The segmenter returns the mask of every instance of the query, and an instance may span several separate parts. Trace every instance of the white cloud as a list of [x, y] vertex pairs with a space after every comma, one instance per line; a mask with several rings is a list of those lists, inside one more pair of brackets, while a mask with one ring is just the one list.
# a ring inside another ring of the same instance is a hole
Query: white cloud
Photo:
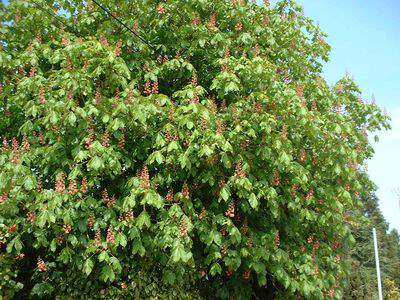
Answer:
[[392, 119], [392, 130], [380, 132], [378, 135], [380, 139], [378, 143], [374, 144], [375, 154], [371, 161], [369, 163], [369, 174], [371, 178], [378, 186], [377, 195], [379, 199], [379, 205], [386, 219], [390, 224], [390, 228], [396, 228], [400, 233], [400, 201], [393, 190], [400, 187], [400, 107], [398, 107], [389, 113]]

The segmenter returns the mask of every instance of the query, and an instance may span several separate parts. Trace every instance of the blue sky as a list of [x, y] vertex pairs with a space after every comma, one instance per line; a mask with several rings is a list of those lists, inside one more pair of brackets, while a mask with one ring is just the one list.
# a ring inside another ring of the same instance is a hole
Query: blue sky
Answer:
[[297, 0], [303, 7], [306, 15], [312, 17], [328, 35], [327, 41], [332, 47], [330, 61], [325, 65], [324, 72], [328, 82], [334, 83], [347, 71], [359, 84], [363, 92], [363, 98], [370, 99], [375, 94], [377, 104], [387, 110], [392, 119], [392, 130], [378, 133], [380, 140], [375, 146], [375, 156], [369, 163], [369, 175], [378, 187], [377, 194], [380, 200], [380, 207], [391, 228], [395, 228], [400, 231], [400, 201], [392, 190], [400, 187], [400, 32], [400, 0]]

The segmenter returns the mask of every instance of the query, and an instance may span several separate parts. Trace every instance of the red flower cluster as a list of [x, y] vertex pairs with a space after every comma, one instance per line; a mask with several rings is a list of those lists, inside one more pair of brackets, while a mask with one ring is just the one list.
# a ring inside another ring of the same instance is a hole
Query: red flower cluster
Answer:
[[144, 86], [144, 94], [151, 94], [151, 84], [149, 80], [147, 80]]
[[295, 196], [298, 189], [298, 185], [296, 184], [294, 184], [291, 188], [291, 195], [294, 197]]
[[27, 218], [28, 222], [32, 223], [34, 222], [36, 217], [34, 212], [28, 212], [27, 214]]
[[9, 225], [8, 231], [12, 232], [16, 231], [18, 227], [16, 226], [18, 225], [14, 224], [10, 226]]
[[279, 231], [277, 231], [275, 235], [275, 238], [274, 243], [276, 247], [279, 247], [280, 245], [280, 238]]
[[66, 234], [66, 235], [70, 233], [72, 229], [72, 226], [69, 224], [64, 224], [63, 227], [64, 234]]
[[240, 178], [246, 177], [246, 171], [242, 169], [242, 163], [240, 160], [236, 165], [235, 172], [235, 176], [239, 177]]
[[115, 196], [112, 196], [107, 203], [107, 207], [110, 208], [114, 206], [115, 206], [116, 200]]
[[283, 124], [282, 130], [282, 134], [281, 135], [283, 139], [286, 139], [288, 134], [288, 129], [286, 124]]
[[118, 57], [119, 55], [120, 57], [122, 50], [121, 52], [122, 43], [121, 39], [119, 39], [116, 44], [116, 47], [114, 51], [114, 55]]
[[308, 201], [312, 198], [314, 194], [314, 190], [312, 189], [310, 189], [310, 190], [306, 196], [306, 200]]
[[22, 253], [15, 256], [16, 261], [17, 260], [20, 260], [24, 258], [26, 256], [24, 255], [26, 254]]
[[45, 90], [42, 86], [39, 90], [39, 99], [38, 103], [40, 104], [44, 104], [46, 101], [45, 94]]
[[104, 47], [108, 47], [109, 45], [107, 38], [103, 35], [101, 35], [100, 38], [100, 42]]
[[87, 193], [88, 189], [88, 184], [87, 179], [85, 176], [82, 180], [81, 187], [81, 191], [83, 194]]
[[171, 121], [173, 121], [174, 117], [174, 102], [175, 101], [171, 100], [171, 105], [168, 112], [168, 119]]
[[23, 150], [26, 152], [28, 152], [30, 148], [30, 144], [26, 135], [23, 135], [22, 146]]
[[88, 0], [87, 3], [87, 11], [91, 13], [91, 11], [92, 13], [94, 9], [93, 2], [92, 0]]
[[207, 129], [207, 120], [205, 116], [203, 115], [202, 114], [201, 121], [201, 130], [204, 131]]
[[3, 203], [8, 200], [8, 193], [4, 192], [4, 193], [0, 195], [0, 204]]
[[72, 69], [73, 71], [73, 63], [71, 59], [69, 58], [67, 58], [67, 60], [66, 64], [67, 64], [66, 66], [67, 70], [71, 71]]
[[208, 26], [209, 30], [214, 30], [216, 26], [216, 14], [213, 14], [210, 18], [209, 23], [208, 21]]
[[166, 196], [166, 200], [169, 202], [172, 202], [174, 199], [174, 195], [172, 189], [170, 189], [167, 194]]
[[230, 218], [234, 218], [235, 216], [235, 204], [233, 201], [228, 207], [227, 211], [225, 212], [225, 216], [229, 217]]
[[124, 214], [123, 219], [128, 222], [128, 221], [132, 221], [134, 218], [134, 214], [133, 210], [132, 210], [128, 211], [128, 212]]
[[94, 240], [94, 244], [98, 247], [100, 247], [102, 243], [101, 238], [101, 233], [100, 228], [95, 234]]
[[99, 86], [97, 86], [95, 94], [95, 101], [96, 105], [99, 105], [101, 101], [101, 90]]
[[204, 219], [206, 215], [206, 210], [203, 206], [201, 213], [200, 211], [199, 217], [198, 217], [200, 221]]
[[190, 102], [191, 103], [199, 103], [199, 96], [197, 92], [195, 91], [194, 95]]
[[137, 31], [139, 27], [139, 21], [136, 19], [133, 26], [132, 30], [135, 32], [137, 32]]
[[72, 195], [76, 195], [74, 194], [78, 193], [78, 191], [77, 184], [75, 180], [70, 180], [68, 188], [68, 194]]
[[122, 134], [119, 140], [118, 144], [121, 150], [123, 150], [125, 147], [125, 136], [126, 135]]
[[338, 264], [339, 263], [341, 259], [339, 254], [337, 254], [334, 258], [334, 262]]
[[181, 237], [186, 236], [188, 232], [187, 225], [187, 223], [186, 218], [182, 218], [181, 222], [180, 223], [179, 229], [179, 233]]
[[[226, 244], [223, 244], [221, 251], [222, 256], [227, 256], [228, 254], [228, 248]], [[227, 229], [223, 228], [224, 232], [226, 232], [226, 230]], [[223, 234], [224, 236], [227, 234]]]
[[67, 47], [69, 43], [69, 41], [65, 34], [64, 34], [61, 41], [61, 45], [64, 47]]
[[227, 275], [227, 277], [231, 277], [233, 274], [232, 266], [231, 268], [230, 265], [227, 269], [226, 273]]
[[248, 233], [249, 229], [247, 221], [245, 221], [242, 226], [241, 228], [241, 232], [245, 235]]
[[269, 26], [270, 20], [269, 21], [269, 16], [268, 15], [264, 15], [263, 20], [263, 24], [265, 27]]
[[157, 8], [157, 10], [158, 14], [163, 15], [161, 14], [165, 14], [166, 11], [164, 6], [162, 6], [164, 5], [160, 3]]
[[275, 171], [274, 175], [273, 184], [275, 186], [279, 186], [281, 182], [281, 180], [280, 175], [278, 171]]
[[260, 113], [262, 110], [262, 105], [261, 101], [255, 101], [253, 104], [253, 111], [257, 113]]
[[42, 41], [41, 33], [40, 32], [36, 32], [35, 37], [36, 41], [40, 44]]
[[40, 270], [38, 271], [45, 272], [47, 271], [47, 266], [45, 262], [39, 257], [37, 263], [37, 268]]
[[64, 180], [65, 176], [63, 173], [59, 173], [56, 178], [55, 189], [56, 192], [60, 193], [64, 193], [65, 191], [65, 184]]
[[104, 202], [107, 206], [108, 204], [110, 201], [110, 200], [107, 189], [105, 189], [102, 194], [102, 198], [103, 204]]
[[149, 174], [148, 170], [147, 165], [145, 165], [142, 170], [140, 175], [141, 183], [141, 188], [142, 188], [146, 189], [150, 187], [150, 183]]
[[39, 141], [41, 145], [44, 145], [45, 144], [45, 140], [42, 132], [39, 132]]
[[110, 225], [107, 231], [106, 240], [107, 243], [110, 244], [114, 244], [115, 242], [115, 237], [113, 229], [113, 227], [114, 226]]
[[92, 215], [91, 214], [87, 220], [87, 226], [90, 228], [92, 228], [94, 224], [95, 220], [94, 216]]
[[305, 162], [305, 161], [307, 157], [306, 151], [303, 149], [301, 149], [299, 157], [300, 162]]
[[19, 144], [16, 138], [14, 137], [13, 136], [12, 143], [12, 153], [11, 162], [15, 164], [18, 164], [20, 162], [19, 149]]
[[186, 182], [185, 182], [182, 189], [182, 195], [184, 199], [189, 199], [190, 195], [189, 188]]
[[192, 23], [193, 26], [197, 26], [200, 25], [201, 21], [200, 17], [198, 16], [197, 16], [193, 18]]
[[327, 293], [327, 295], [328, 297], [333, 299], [335, 291], [334, 287], [333, 289], [332, 287]]
[[159, 93], [159, 89], [158, 80], [157, 78], [153, 83], [152, 89], [151, 92], [153, 94], [157, 94]]
[[247, 280], [250, 278], [250, 270], [247, 270], [243, 272], [243, 277], [246, 281]]
[[103, 134], [102, 139], [102, 146], [106, 148], [108, 148], [110, 146], [109, 139], [109, 134], [107, 129], [106, 129]]
[[192, 80], [191, 82], [194, 87], [196, 87], [198, 82], [197, 75], [194, 71], [192, 75]]

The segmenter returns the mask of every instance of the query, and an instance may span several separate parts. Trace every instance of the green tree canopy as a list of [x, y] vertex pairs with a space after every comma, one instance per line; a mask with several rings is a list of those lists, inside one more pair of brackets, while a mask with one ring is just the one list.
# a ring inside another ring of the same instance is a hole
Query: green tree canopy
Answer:
[[387, 119], [376, 105], [362, 100], [357, 86], [347, 75], [331, 88], [322, 77], [322, 62], [328, 60], [329, 48], [321, 31], [294, 1], [285, 0], [272, 7], [266, 0], [263, 6], [247, 0], [136, 1], [16, 0], [0, 7], [0, 135], [4, 138], [0, 158], [0, 210], [1, 272], [8, 275], [1, 282], [1, 293], [9, 297], [20, 288], [19, 295], [111, 297], [206, 297], [247, 299], [258, 293], [286, 299], [294, 295], [306, 298], [340, 297], [348, 270], [343, 255], [353, 239], [348, 225], [352, 217], [348, 212], [358, 205], [360, 188], [372, 189], [372, 185], [359, 169], [373, 153], [366, 134], [388, 126]]

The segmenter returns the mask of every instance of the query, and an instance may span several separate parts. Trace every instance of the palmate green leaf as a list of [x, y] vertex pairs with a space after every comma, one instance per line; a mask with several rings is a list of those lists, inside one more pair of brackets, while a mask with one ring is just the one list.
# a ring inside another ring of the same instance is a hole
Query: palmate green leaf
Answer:
[[227, 201], [228, 200], [230, 196], [230, 192], [228, 187], [224, 186], [221, 190], [220, 192], [220, 196], [223, 200]]
[[136, 239], [133, 241], [132, 254], [139, 254], [142, 258], [145, 255], [146, 251], [140, 239]]
[[173, 285], [176, 279], [175, 273], [170, 270], [165, 270], [163, 274], [163, 281], [171, 285]]
[[115, 279], [115, 274], [111, 266], [109, 265], [105, 265], [101, 270], [100, 276], [100, 280], [104, 281], [105, 282], [113, 282]]
[[57, 243], [56, 239], [53, 239], [50, 244], [50, 250], [53, 252], [55, 252], [57, 247]]
[[75, 114], [71, 112], [68, 117], [68, 121], [71, 126], [74, 126], [76, 122], [76, 118]]
[[163, 160], [164, 162], [164, 158], [163, 155], [159, 152], [155, 152], [157, 153], [155, 157], [156, 160], [158, 164], [162, 164]]
[[88, 168], [89, 170], [93, 170], [97, 171], [102, 168], [104, 168], [104, 162], [100, 157], [96, 156], [95, 156], [91, 158], [88, 164]]
[[13, 247], [19, 254], [20, 250], [21, 252], [22, 246], [21, 242], [18, 237], [16, 237], [10, 241], [7, 245], [6, 249], [7, 253], [11, 253], [13, 251]]
[[214, 151], [207, 145], [205, 145], [200, 149], [199, 154], [201, 156], [203, 156], [208, 157], [212, 155]]
[[146, 205], [153, 206], [157, 208], [161, 208], [163, 205], [164, 201], [162, 197], [157, 193], [155, 191], [149, 190], [145, 192], [143, 198], [141, 202], [142, 205]]
[[230, 228], [229, 229], [229, 233], [232, 243], [237, 243], [238, 245], [241, 241], [241, 234], [239, 230], [235, 227], [234, 226]]
[[66, 264], [70, 262], [73, 256], [73, 251], [68, 246], [61, 251], [59, 257], [58, 255], [58, 260]]
[[27, 176], [25, 179], [25, 180], [24, 184], [26, 189], [28, 190], [32, 190], [33, 189], [35, 184], [34, 183], [34, 182], [31, 177]]
[[105, 261], [107, 261], [108, 263], [109, 259], [109, 256], [107, 252], [106, 251], [102, 251], [99, 255], [98, 258], [100, 262]]
[[187, 168], [189, 170], [190, 170], [192, 165], [190, 160], [188, 156], [186, 154], [185, 152], [185, 154], [181, 154], [180, 159], [179, 157], [181, 167], [182, 169]]
[[257, 208], [259, 204], [258, 200], [255, 194], [253, 193], [251, 193], [249, 197], [249, 201], [250, 205], [253, 209], [257, 209]]
[[185, 251], [184, 245], [179, 242], [180, 241], [175, 241], [173, 246], [172, 249], [171, 256], [172, 260], [176, 263], [180, 261], [187, 263], [192, 257], [192, 253], [190, 252]]
[[172, 152], [174, 150], [178, 150], [179, 148], [178, 144], [176, 144], [178, 143], [174, 141], [172, 142], [168, 145], [167, 151], [170, 152]]
[[119, 274], [120, 273], [122, 269], [121, 265], [119, 261], [116, 257], [114, 257], [114, 256], [110, 258], [110, 261], [112, 265], [112, 267], [115, 273]]
[[32, 289], [31, 293], [33, 294], [31, 295], [36, 295], [40, 297], [43, 297], [49, 295], [53, 292], [54, 288], [50, 283], [37, 283]]
[[180, 262], [178, 261], [183, 260], [184, 254], [185, 256], [184, 249], [184, 248], [182, 244], [180, 243], [175, 243], [174, 248], [172, 250], [172, 260], [175, 262]]
[[215, 274], [220, 274], [222, 272], [222, 268], [221, 267], [218, 263], [214, 263], [214, 265], [213, 263], [210, 270], [210, 274], [213, 276], [217, 275]]
[[144, 227], [150, 227], [151, 224], [150, 217], [146, 211], [144, 210], [138, 217], [136, 221], [136, 224], [140, 230], [141, 229]]
[[94, 265], [93, 261], [90, 258], [86, 260], [83, 266], [83, 271], [87, 276], [90, 275], [93, 269]]

